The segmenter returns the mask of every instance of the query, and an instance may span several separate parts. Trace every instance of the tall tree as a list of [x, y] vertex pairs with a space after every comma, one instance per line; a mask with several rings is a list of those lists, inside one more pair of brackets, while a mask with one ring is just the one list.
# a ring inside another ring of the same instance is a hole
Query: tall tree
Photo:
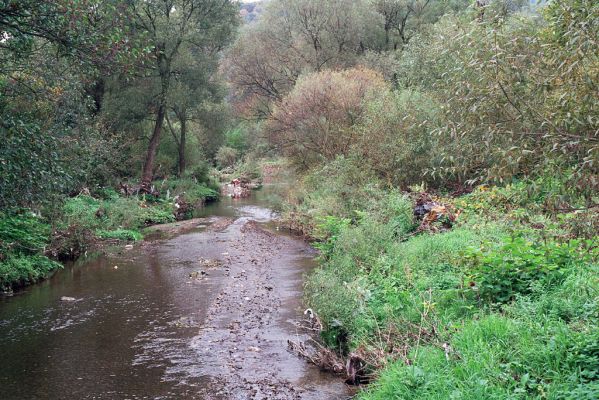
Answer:
[[169, 129], [177, 145], [178, 151], [178, 175], [182, 176], [186, 169], [186, 148], [189, 122], [194, 122], [196, 127], [202, 126], [206, 121], [206, 109], [223, 101], [225, 96], [224, 85], [215, 77], [218, 66], [214, 51], [216, 49], [206, 48], [202, 53], [187, 51], [180, 58], [173, 68], [175, 76], [168, 101], [169, 105], [166, 118]]
[[257, 23], [248, 27], [240, 36], [228, 53], [223, 65], [232, 87], [233, 101], [237, 108], [248, 117], [263, 119], [269, 117], [273, 110], [272, 104], [279, 102], [293, 87], [301, 74], [318, 71], [329, 68], [342, 68], [354, 65], [361, 54], [366, 50], [380, 47], [377, 42], [377, 34], [382, 26], [382, 19], [365, 0], [277, 0], [271, 2]]
[[[128, 17], [129, 7], [128, 2], [117, 0], [51, 0], [45, 1], [23, 0], [2, 0], [0, 4], [0, 143], [0, 206], [34, 206], [51, 198], [55, 195], [71, 191], [85, 184], [92, 173], [94, 162], [101, 156], [94, 145], [106, 142], [94, 125], [85, 90], [86, 86], [108, 70], [124, 70], [141, 52], [129, 35]], [[111, 146], [105, 145], [99, 147], [107, 151]]]
[[405, 46], [415, 34], [421, 32], [427, 26], [429, 26], [435, 22], [445, 13], [452, 10], [456, 11], [467, 8], [470, 2], [467, 0], [373, 0], [372, 3], [377, 12], [383, 16], [384, 20], [385, 46], [385, 50], [396, 50]]
[[141, 190], [149, 193], [153, 176], [154, 162], [163, 127], [169, 106], [169, 95], [175, 76], [174, 66], [181, 57], [184, 49], [196, 50], [200, 53], [208, 48], [219, 49], [229, 42], [238, 21], [238, 8], [236, 3], [230, 0], [139, 0], [134, 3], [134, 9], [135, 21], [139, 29], [147, 33], [154, 60], [153, 65], [148, 66], [149, 74], [159, 79], [159, 90], [155, 100], [153, 113], [155, 117], [153, 130], [149, 143], [144, 163], [141, 180]]

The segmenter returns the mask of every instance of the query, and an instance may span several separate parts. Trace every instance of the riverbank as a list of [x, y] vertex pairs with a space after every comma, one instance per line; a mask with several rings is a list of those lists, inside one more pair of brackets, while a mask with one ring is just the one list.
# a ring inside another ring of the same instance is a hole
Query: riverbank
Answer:
[[[349, 397], [343, 378], [323, 373], [288, 351], [288, 340], [307, 340], [308, 334], [296, 324], [304, 317], [302, 304], [303, 276], [313, 268], [314, 251], [303, 241], [277, 230], [272, 211], [264, 206], [272, 194], [267, 187], [250, 198], [241, 200], [225, 199], [206, 207], [201, 218], [148, 228], [163, 233], [129, 249], [121, 247], [91, 260], [68, 266], [48, 281], [0, 301], [0, 345], [5, 361], [0, 367], [0, 382], [8, 399], [32, 398], [41, 395], [55, 399], [67, 395], [74, 398], [136, 398], [145, 396], [169, 399], [243, 399], [254, 398], [331, 400]], [[60, 301], [64, 295], [75, 301]], [[74, 361], [86, 359], [85, 366]]]
[[140, 195], [130, 192], [125, 184], [120, 192], [113, 189], [101, 189], [92, 193], [86, 189], [76, 196], [68, 199], [51, 211], [13, 210], [0, 213], [0, 291], [9, 292], [40, 281], [62, 267], [59, 261], [75, 260], [95, 248], [110, 244], [143, 240], [143, 230], [149, 226], [170, 223], [192, 218], [195, 211], [203, 207], [206, 202], [215, 201], [219, 198], [218, 186], [201, 184], [191, 179], [156, 182], [156, 195]]
[[357, 398], [368, 400], [399, 398], [405, 399], [558, 398], [594, 399], [599, 396], [596, 373], [599, 362], [599, 283], [597, 207], [586, 203], [582, 196], [565, 196], [566, 188], [557, 176], [502, 186], [481, 186], [458, 196], [426, 193], [420, 186], [409, 192], [387, 190], [368, 177], [362, 180], [359, 173], [352, 169], [324, 173], [317, 171], [304, 178], [296, 199], [285, 213], [290, 226], [315, 239], [315, 245], [320, 249], [319, 266], [307, 279], [306, 297], [321, 326], [321, 338], [334, 352], [328, 367], [341, 365], [350, 381], [361, 384], [369, 383]]

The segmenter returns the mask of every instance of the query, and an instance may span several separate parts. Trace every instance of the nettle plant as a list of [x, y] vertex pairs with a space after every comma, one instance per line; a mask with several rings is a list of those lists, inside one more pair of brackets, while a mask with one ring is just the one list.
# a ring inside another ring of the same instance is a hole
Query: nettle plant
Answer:
[[471, 248], [465, 251], [461, 257], [460, 262], [466, 267], [465, 276], [466, 286], [475, 293], [480, 301], [492, 304], [504, 304], [514, 300], [519, 295], [532, 295], [535, 285], [540, 284], [544, 287], [551, 287], [561, 283], [570, 272], [577, 266], [590, 262], [597, 257], [597, 249], [592, 240], [571, 240], [567, 242], [536, 242], [520, 236], [506, 238], [500, 246], [487, 243], [478, 248]]

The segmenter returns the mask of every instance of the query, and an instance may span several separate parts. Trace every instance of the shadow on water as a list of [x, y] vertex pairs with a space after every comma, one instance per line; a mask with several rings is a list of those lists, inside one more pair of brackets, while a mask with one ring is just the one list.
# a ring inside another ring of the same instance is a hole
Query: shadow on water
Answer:
[[[2, 399], [167, 399], [196, 398], [200, 388], [210, 387], [214, 378], [202, 368], [202, 357], [191, 344], [222, 284], [220, 273], [216, 271], [210, 279], [200, 280], [189, 279], [191, 273], [198, 270], [198, 259], [216, 258], [227, 250], [225, 241], [200, 229], [171, 239], [139, 246], [132, 250], [120, 250], [68, 265], [47, 281], [24, 290], [11, 297], [0, 297], [0, 386]], [[276, 192], [267, 187], [249, 199], [242, 200], [224, 199], [201, 210], [198, 217], [218, 216], [254, 220], [265, 224], [274, 217], [268, 203]], [[301, 296], [301, 278], [294, 284], [296, 293], [286, 308], [299, 308]], [[305, 257], [294, 266], [296, 275], [312, 267], [313, 263]], [[60, 301], [63, 296], [73, 297], [76, 301]]]

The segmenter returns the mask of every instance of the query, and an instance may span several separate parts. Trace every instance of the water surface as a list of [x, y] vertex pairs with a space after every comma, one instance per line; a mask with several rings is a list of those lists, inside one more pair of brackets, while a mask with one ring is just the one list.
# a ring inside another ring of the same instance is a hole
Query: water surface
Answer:
[[[226, 270], [221, 269], [210, 271], [209, 279], [191, 279], [189, 275], [197, 271], [202, 260], [220, 258], [227, 254], [227, 240], [238, 231], [210, 232], [207, 222], [190, 232], [167, 240], [137, 246], [132, 251], [121, 248], [107, 255], [102, 255], [68, 265], [48, 280], [8, 297], [0, 297], [0, 385], [3, 399], [154, 399], [215, 398], [198, 395], [200, 391], [207, 393], [218, 377], [202, 368], [205, 358], [194, 341], [212, 303], [222, 286]], [[266, 190], [246, 200], [225, 199], [200, 211], [202, 217], [223, 216], [239, 221], [252, 220], [265, 224], [271, 221], [273, 212], [267, 207], [271, 192]], [[290, 258], [290, 277], [285, 316], [298, 313], [301, 302], [301, 273], [312, 267], [309, 255], [299, 254]], [[306, 380], [324, 380], [331, 379], [310, 368], [299, 367], [294, 361], [291, 375], [304, 374]], [[73, 297], [77, 301], [60, 301], [63, 296]]]

